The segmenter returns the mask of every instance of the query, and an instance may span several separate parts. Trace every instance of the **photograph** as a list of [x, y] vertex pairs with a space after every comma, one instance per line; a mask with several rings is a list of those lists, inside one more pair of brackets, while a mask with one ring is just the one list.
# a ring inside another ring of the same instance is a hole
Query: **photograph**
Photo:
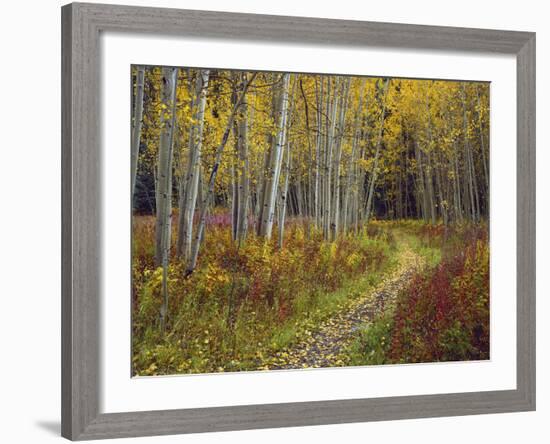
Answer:
[[527, 0], [514, 9], [495, 2], [467, 1], [445, 8], [434, 0], [380, 2], [279, 0], [275, 2], [153, 0], [5, 2], [1, 32], [4, 44], [2, 143], [2, 296], [2, 442], [10, 444], [119, 441], [125, 444], [210, 444], [355, 443], [367, 440], [413, 444], [539, 443], [548, 441], [550, 412], [550, 356], [547, 352], [550, 280], [543, 256], [550, 248], [550, 202], [545, 191], [550, 189], [550, 131], [545, 131], [550, 66], [550, 26], [543, 2]]
[[380, 365], [490, 360], [490, 81], [450, 80], [328, 74], [235, 70], [214, 68], [131, 65], [129, 94], [131, 150], [131, 346], [132, 376], [145, 376], [312, 369]]

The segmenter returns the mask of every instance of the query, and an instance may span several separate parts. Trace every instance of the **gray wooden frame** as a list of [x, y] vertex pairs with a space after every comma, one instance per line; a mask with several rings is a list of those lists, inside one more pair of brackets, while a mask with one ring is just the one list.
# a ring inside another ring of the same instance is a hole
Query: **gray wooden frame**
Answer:
[[[535, 410], [535, 33], [275, 16], [75, 3], [62, 7], [62, 436], [75, 440], [310, 425]], [[100, 200], [100, 182], [101, 178], [99, 97], [100, 57], [99, 35], [103, 31], [163, 34], [266, 41], [271, 40], [339, 46], [365, 46], [511, 54], [517, 56], [517, 390], [274, 404], [120, 413], [99, 413], [99, 395], [100, 255], [101, 251]]]

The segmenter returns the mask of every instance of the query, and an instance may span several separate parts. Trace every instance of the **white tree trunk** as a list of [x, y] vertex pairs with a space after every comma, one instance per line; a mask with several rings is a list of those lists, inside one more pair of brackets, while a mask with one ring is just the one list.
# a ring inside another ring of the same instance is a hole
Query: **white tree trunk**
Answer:
[[374, 189], [377, 178], [378, 172], [378, 165], [380, 150], [382, 142], [383, 131], [384, 125], [385, 116], [386, 102], [390, 79], [386, 79], [384, 86], [383, 101], [382, 109], [380, 118], [379, 129], [377, 140], [375, 156], [373, 167], [370, 180], [367, 200], [365, 220], [368, 222], [371, 212]]
[[335, 137], [335, 150], [333, 171], [334, 173], [334, 185], [332, 226], [332, 239], [334, 240], [338, 235], [340, 227], [340, 207], [341, 181], [340, 172], [342, 152], [342, 145], [344, 136], [345, 124], [345, 119], [347, 108], [347, 104], [350, 80], [349, 76], [343, 83], [340, 99], [340, 113], [338, 121], [338, 131]]
[[321, 157], [322, 135], [322, 101], [324, 80], [321, 76], [320, 81], [320, 93], [317, 89], [317, 81], [316, 79], [317, 111], [316, 115], [317, 117], [317, 138], [316, 143], [315, 166], [314, 191], [314, 214], [316, 227], [319, 227], [320, 223], [320, 163]]
[[245, 99], [247, 90], [257, 75], [255, 72], [243, 87], [241, 94], [230, 115], [221, 141], [216, 150], [214, 164], [211, 171], [206, 195], [201, 203], [199, 221], [197, 228], [195, 232], [191, 255], [186, 268], [185, 277], [188, 277], [192, 274], [196, 267], [200, 245], [202, 241], [208, 207], [213, 195], [215, 182], [221, 161], [221, 158], [230, 133], [233, 126], [236, 114], [243, 100]]
[[360, 119], [363, 109], [363, 96], [366, 83], [366, 79], [363, 79], [360, 86], [358, 106], [355, 113], [353, 129], [352, 149], [346, 177], [345, 194], [343, 201], [343, 208], [342, 212], [343, 218], [343, 230], [346, 234], [348, 224], [350, 208], [353, 209], [353, 205], [351, 205], [350, 198], [351, 194], [358, 192], [355, 188], [356, 185], [353, 180], [356, 174], [357, 164], [357, 145], [360, 135]]
[[156, 265], [162, 267], [163, 271], [162, 287], [163, 301], [160, 312], [161, 328], [165, 327], [168, 301], [167, 274], [171, 239], [172, 187], [172, 158], [173, 132], [175, 124], [176, 106], [176, 88], [178, 72], [178, 68], [162, 68], [162, 100], [163, 110], [161, 114], [161, 126], [159, 146], [158, 175], [156, 224]]
[[[239, 243], [243, 242], [246, 237], [248, 229], [248, 210], [250, 190], [249, 158], [248, 151], [248, 104], [245, 95], [241, 102], [241, 106], [238, 113], [238, 121], [237, 130], [238, 140], [237, 144], [238, 150], [238, 165], [237, 172], [239, 183], [238, 189], [239, 199], [237, 234], [237, 239]], [[243, 72], [241, 75], [241, 85], [244, 86], [247, 82], [247, 73]]]
[[283, 245], [284, 231], [285, 218], [287, 205], [287, 199], [288, 193], [290, 172], [291, 162], [291, 157], [290, 143], [287, 142], [286, 153], [284, 165], [284, 172], [285, 176], [283, 188], [280, 197], [281, 198], [280, 207], [278, 229], [278, 248], [282, 249]]
[[267, 174], [265, 189], [265, 199], [263, 205], [262, 219], [260, 230], [260, 235], [268, 240], [271, 238], [277, 192], [281, 166], [281, 154], [285, 143], [288, 102], [289, 93], [288, 93], [290, 74], [284, 73], [282, 80], [282, 92], [278, 108], [277, 129], [276, 141], [274, 145], [271, 160]]
[[134, 196], [137, 171], [137, 167], [139, 155], [140, 141], [141, 131], [142, 127], [143, 109], [144, 86], [145, 70], [144, 66], [138, 66], [136, 76], [136, 93], [134, 111], [131, 146], [131, 196]]
[[[337, 98], [338, 88], [340, 84], [340, 78], [336, 76], [332, 100], [330, 100], [330, 84], [328, 85], [327, 110], [327, 129], [325, 161], [324, 194], [323, 224], [324, 226], [323, 233], [326, 240], [330, 239], [331, 227], [331, 210], [332, 188], [332, 157], [334, 145], [337, 110]], [[330, 121], [328, 120], [330, 114]]]
[[193, 219], [197, 201], [198, 187], [201, 164], [202, 145], [204, 122], [204, 115], [206, 104], [208, 83], [209, 79], [209, 70], [201, 70], [198, 74], [196, 86], [197, 106], [193, 127], [190, 132], [188, 169], [185, 178], [185, 187], [181, 187], [179, 211], [178, 230], [178, 240], [177, 249], [179, 254], [183, 255], [185, 259], [190, 258], [193, 232]]

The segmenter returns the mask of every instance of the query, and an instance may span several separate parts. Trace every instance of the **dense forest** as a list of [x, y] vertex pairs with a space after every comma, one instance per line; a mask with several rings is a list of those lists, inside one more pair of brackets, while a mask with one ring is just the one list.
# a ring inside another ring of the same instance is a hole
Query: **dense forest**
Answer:
[[144, 375], [474, 359], [488, 359], [489, 92], [489, 83], [139, 66], [132, 66], [131, 182], [133, 207], [133, 263], [132, 278], [134, 374]]

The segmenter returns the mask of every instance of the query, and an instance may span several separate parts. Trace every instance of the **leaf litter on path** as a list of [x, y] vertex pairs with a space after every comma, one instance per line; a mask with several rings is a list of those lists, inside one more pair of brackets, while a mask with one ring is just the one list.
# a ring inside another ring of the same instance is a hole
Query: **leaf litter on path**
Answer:
[[306, 330], [292, 347], [265, 358], [259, 369], [266, 370], [335, 367], [346, 365], [345, 358], [342, 353], [345, 348], [352, 340], [355, 332], [381, 316], [389, 310], [393, 310], [398, 293], [409, 281], [415, 272], [424, 266], [424, 259], [414, 252], [406, 243], [398, 254], [398, 264], [395, 270], [387, 276], [373, 289], [360, 298], [352, 300], [333, 316], [323, 322], [315, 330]]

